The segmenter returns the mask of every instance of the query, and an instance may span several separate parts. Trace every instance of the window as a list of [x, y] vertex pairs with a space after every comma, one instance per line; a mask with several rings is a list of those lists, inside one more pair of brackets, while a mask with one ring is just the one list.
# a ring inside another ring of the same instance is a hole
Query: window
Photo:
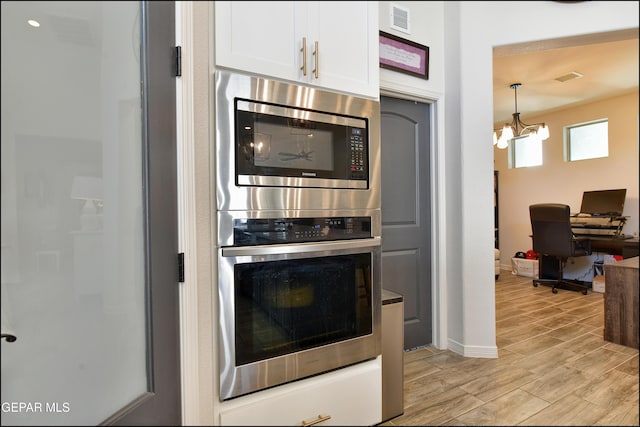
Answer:
[[596, 121], [588, 122], [565, 127], [565, 161], [575, 161], [588, 159], [608, 157], [608, 119], [603, 119]]
[[524, 135], [513, 138], [509, 141], [508, 152], [509, 168], [516, 168], [536, 166], [542, 165], [542, 141], [538, 138], [532, 137], [529, 135]]

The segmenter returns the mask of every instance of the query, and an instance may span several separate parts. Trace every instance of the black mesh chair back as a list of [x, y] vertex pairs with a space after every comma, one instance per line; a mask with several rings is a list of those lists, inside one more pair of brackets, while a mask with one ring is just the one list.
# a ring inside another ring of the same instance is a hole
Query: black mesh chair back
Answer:
[[[552, 292], [557, 293], [556, 286], [563, 285], [580, 288], [585, 295], [589, 286], [584, 283], [573, 280], [564, 280], [563, 275], [563, 269], [568, 257], [573, 257], [590, 255], [590, 240], [582, 238], [576, 238], [572, 233], [570, 217], [570, 206], [563, 204], [551, 203], [535, 204], [529, 207], [533, 242], [533, 250], [542, 256], [554, 257], [557, 261], [557, 277], [552, 279], [537, 278], [533, 281], [534, 287], [541, 283], [547, 283], [552, 284]], [[539, 263], [543, 262], [542, 258]]]
[[540, 254], [567, 257], [589, 255], [584, 248], [577, 244], [571, 229], [570, 214], [570, 207], [564, 204], [550, 203], [545, 204], [537, 204], [529, 206], [533, 240], [533, 250]]

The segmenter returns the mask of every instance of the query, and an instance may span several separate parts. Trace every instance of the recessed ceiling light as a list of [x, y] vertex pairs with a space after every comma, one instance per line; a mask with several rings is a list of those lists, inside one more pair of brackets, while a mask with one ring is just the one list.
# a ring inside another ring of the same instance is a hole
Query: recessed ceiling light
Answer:
[[40, 27], [40, 23], [38, 21], [30, 19], [30, 20], [27, 21], [29, 25], [31, 25], [33, 27]]
[[574, 71], [567, 74], [560, 76], [554, 79], [560, 82], [564, 82], [575, 79], [583, 77], [583, 74]]

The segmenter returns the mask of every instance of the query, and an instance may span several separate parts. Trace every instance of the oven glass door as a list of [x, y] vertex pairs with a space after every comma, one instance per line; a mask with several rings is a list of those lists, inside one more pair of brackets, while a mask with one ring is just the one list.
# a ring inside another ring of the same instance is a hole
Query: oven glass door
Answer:
[[235, 353], [236, 365], [242, 365], [362, 336], [372, 332], [371, 283], [371, 256], [370, 253], [276, 261], [235, 264]]
[[221, 260], [219, 274], [221, 345], [221, 399], [225, 399], [377, 357], [380, 351], [379, 322], [380, 277], [379, 262], [380, 254], [379, 239], [310, 244], [271, 245], [255, 247], [220, 248]]
[[237, 172], [236, 177], [238, 185], [282, 185], [282, 178], [299, 178], [316, 179], [315, 183], [305, 185], [322, 187], [324, 180], [334, 181], [329, 186], [351, 188], [368, 188], [367, 121], [363, 119], [237, 99], [235, 126]]

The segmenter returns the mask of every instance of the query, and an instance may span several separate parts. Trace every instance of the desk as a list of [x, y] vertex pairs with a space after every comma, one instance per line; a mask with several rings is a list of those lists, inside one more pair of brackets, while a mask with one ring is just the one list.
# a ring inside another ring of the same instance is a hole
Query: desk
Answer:
[[[621, 255], [626, 259], [640, 255], [640, 239], [622, 239], [609, 236], [598, 236], [596, 237], [590, 236], [591, 246], [592, 253], [605, 253], [613, 255]], [[539, 260], [539, 277], [543, 279], [557, 279], [558, 262], [556, 258], [542, 255]]]
[[640, 241], [638, 238], [626, 239], [622, 239], [609, 236], [596, 237], [590, 236], [589, 238], [591, 242], [591, 248], [592, 252], [602, 252], [614, 255], [621, 255], [625, 258], [635, 257], [640, 255]]
[[604, 340], [639, 349], [639, 289], [639, 256], [613, 263], [604, 264], [606, 283], [604, 299], [604, 315], [605, 319], [604, 330]]

